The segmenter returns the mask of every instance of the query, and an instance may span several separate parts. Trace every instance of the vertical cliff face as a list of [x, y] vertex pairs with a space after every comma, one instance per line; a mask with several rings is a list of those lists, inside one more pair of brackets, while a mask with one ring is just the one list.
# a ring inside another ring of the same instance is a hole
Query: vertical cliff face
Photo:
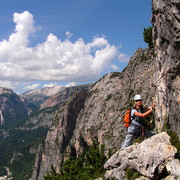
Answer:
[[155, 51], [156, 57], [155, 59], [157, 67], [156, 79], [154, 85], [156, 90], [157, 112], [158, 121], [159, 129], [163, 127], [164, 123], [169, 123], [172, 129], [179, 134], [180, 132], [180, 120], [179, 116], [180, 112], [180, 0], [153, 0], [153, 14], [152, 18], [153, 30], [153, 36], [155, 47]]
[[54, 120], [49, 130], [46, 138], [44, 144], [39, 147], [39, 151], [37, 154], [35, 162], [35, 167], [33, 173], [32, 179], [35, 180], [39, 179], [39, 180], [43, 179], [43, 177], [49, 170], [51, 165], [53, 165], [58, 170], [64, 159], [64, 156], [65, 150], [69, 143], [73, 135], [74, 130], [76, 126], [77, 118], [78, 115], [81, 110], [84, 106], [84, 102], [87, 94], [86, 91], [82, 91], [75, 96], [70, 99], [69, 100], [56, 114], [54, 118]]
[[97, 141], [101, 144], [105, 145], [105, 149], [106, 155], [111, 151], [115, 151], [120, 148], [126, 130], [123, 126], [123, 117], [126, 109], [133, 106], [133, 96], [138, 93], [142, 94], [144, 101], [144, 105], [148, 105], [151, 104], [151, 99], [154, 95], [154, 91], [149, 88], [151, 85], [155, 71], [154, 67], [153, 55], [153, 51], [149, 49], [143, 50], [139, 48], [131, 59], [127, 68], [121, 73], [112, 73], [108, 74], [95, 84], [91, 90], [87, 99], [85, 103], [85, 107], [81, 113], [78, 118], [77, 124], [74, 135], [71, 141], [71, 145], [75, 147], [77, 154], [81, 154], [84, 148], [83, 145], [92, 145], [93, 141]]

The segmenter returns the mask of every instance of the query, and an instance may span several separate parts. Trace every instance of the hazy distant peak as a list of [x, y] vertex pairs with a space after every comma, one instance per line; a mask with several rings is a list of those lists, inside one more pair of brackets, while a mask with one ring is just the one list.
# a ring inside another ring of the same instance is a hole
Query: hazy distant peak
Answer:
[[11, 89], [3, 87], [0, 87], [0, 94], [6, 93], [10, 94], [14, 92], [11, 90]]
[[31, 90], [23, 94], [24, 95], [31, 95], [38, 94], [42, 94], [46, 96], [51, 96], [55, 94], [61, 90], [63, 90], [65, 87], [64, 86], [56, 85], [52, 87], [45, 87], [41, 89], [37, 89]]

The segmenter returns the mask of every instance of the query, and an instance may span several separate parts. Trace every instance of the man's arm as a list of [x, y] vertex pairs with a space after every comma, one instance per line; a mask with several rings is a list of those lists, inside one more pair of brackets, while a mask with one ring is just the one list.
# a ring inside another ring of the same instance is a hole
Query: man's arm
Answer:
[[142, 117], [143, 118], [149, 115], [153, 110], [153, 108], [152, 107], [148, 107], [147, 109], [148, 110], [143, 113], [141, 113], [137, 111], [134, 112], [134, 116]]

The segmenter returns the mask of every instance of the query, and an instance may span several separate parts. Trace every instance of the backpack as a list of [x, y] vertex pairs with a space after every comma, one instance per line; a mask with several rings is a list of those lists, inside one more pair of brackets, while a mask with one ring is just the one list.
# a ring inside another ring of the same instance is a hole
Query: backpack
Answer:
[[124, 127], [128, 128], [130, 126], [131, 122], [131, 110], [129, 109], [127, 110], [126, 110], [123, 122], [124, 122]]

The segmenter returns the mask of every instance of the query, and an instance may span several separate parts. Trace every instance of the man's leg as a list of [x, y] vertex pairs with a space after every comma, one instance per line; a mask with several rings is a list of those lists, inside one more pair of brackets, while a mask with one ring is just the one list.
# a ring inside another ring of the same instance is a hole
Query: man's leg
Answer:
[[156, 133], [147, 129], [145, 129], [144, 135], [147, 139], [148, 138], [156, 134]]
[[126, 135], [124, 142], [121, 148], [124, 148], [129, 146], [132, 145], [135, 138], [136, 137], [132, 134], [127, 134], [129, 135]]

